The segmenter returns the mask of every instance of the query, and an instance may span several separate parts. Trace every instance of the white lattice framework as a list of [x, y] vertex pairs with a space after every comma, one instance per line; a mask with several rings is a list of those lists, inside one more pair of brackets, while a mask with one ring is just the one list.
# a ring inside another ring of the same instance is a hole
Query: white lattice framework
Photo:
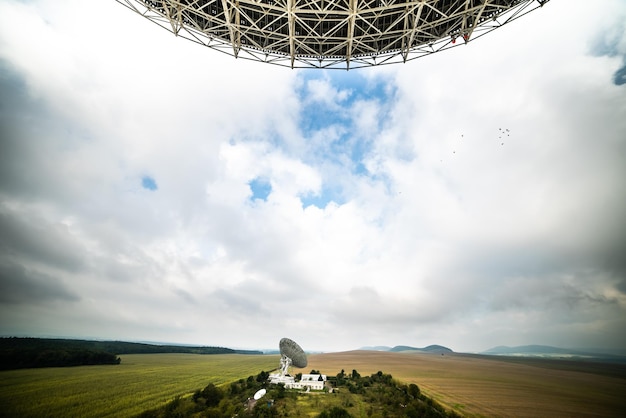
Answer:
[[469, 42], [544, 5], [550, 0], [161, 0], [116, 0], [175, 34], [236, 57], [298, 68], [340, 68], [344, 69], [403, 62]]

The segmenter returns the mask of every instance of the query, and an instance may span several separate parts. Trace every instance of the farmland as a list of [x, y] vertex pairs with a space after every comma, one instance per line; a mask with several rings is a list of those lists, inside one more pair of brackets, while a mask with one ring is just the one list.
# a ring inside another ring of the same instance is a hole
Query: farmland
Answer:
[[[623, 365], [606, 366], [602, 364], [552, 361], [509, 361], [505, 359], [454, 354], [449, 356], [361, 351], [310, 355], [306, 372], [313, 368], [329, 375], [336, 375], [342, 368], [348, 372], [355, 369], [365, 376], [382, 370], [400, 381], [417, 384], [423, 392], [448, 408], [467, 416], [516, 416], [520, 417], [543, 416], [559, 417], [572, 416], [620, 416], [626, 407], [623, 395], [626, 391], [626, 375]], [[279, 356], [267, 355], [123, 354], [121, 365], [15, 370], [0, 372], [0, 416], [22, 417], [47, 417], [132, 416], [145, 410], [160, 407], [178, 395], [188, 395], [210, 383], [220, 385], [276, 368]]]
[[427, 394], [446, 407], [466, 416], [504, 416], [527, 417], [548, 416], [552, 417], [621, 416], [626, 408], [626, 366], [617, 364], [609, 367], [601, 363], [568, 362], [557, 360], [538, 361], [533, 359], [510, 361], [505, 358], [454, 354], [450, 355], [414, 354], [362, 351], [347, 352], [309, 356], [309, 367], [322, 370], [355, 369], [364, 374], [384, 370], [405, 383], [415, 383]]
[[121, 355], [122, 362], [118, 365], [13, 370], [0, 372], [0, 417], [76, 417], [131, 416], [162, 405], [176, 396], [187, 394], [212, 382], [217, 385], [229, 382], [275, 368], [278, 363], [278, 356], [244, 355], [144, 354]]

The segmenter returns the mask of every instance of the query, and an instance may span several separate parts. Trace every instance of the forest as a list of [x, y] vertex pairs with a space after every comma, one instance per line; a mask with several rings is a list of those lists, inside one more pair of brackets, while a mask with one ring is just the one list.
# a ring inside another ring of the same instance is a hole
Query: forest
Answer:
[[25, 368], [56, 367], [103, 364], [119, 364], [121, 360], [117, 355], [124, 354], [146, 354], [169, 353], [204, 354], [263, 354], [259, 351], [237, 350], [220, 347], [194, 346], [161, 345], [115, 341], [101, 341], [62, 339], [8, 337], [10, 338], [0, 338], [0, 370], [5, 370]]

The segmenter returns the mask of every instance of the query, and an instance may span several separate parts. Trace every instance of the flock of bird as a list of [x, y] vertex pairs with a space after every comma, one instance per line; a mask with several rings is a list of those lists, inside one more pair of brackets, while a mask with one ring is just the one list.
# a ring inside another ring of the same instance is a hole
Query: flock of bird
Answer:
[[[502, 134], [503, 136], [505, 132], [507, 136], [510, 136], [510, 130], [507, 128], [504, 129], [506, 130], [502, 130], [502, 128], [499, 128], [500, 134], [499, 139], [502, 139]], [[504, 145], [504, 142], [502, 142], [501, 145]]]
[[[505, 140], [508, 137], [510, 137], [511, 132], [509, 128], [498, 128], [498, 138], [500, 141], [502, 147], [505, 143], [504, 139]], [[461, 134], [461, 139], [464, 139], [464, 134]], [[456, 150], [453, 150], [452, 153], [456, 155]], [[443, 162], [443, 158], [439, 161]]]

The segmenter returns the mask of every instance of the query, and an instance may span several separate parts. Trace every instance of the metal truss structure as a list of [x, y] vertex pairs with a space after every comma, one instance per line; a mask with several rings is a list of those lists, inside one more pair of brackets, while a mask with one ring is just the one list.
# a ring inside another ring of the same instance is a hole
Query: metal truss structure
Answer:
[[550, 0], [115, 0], [177, 35], [236, 57], [297, 68], [336, 68], [345, 69], [404, 62], [469, 42], [544, 5]]

